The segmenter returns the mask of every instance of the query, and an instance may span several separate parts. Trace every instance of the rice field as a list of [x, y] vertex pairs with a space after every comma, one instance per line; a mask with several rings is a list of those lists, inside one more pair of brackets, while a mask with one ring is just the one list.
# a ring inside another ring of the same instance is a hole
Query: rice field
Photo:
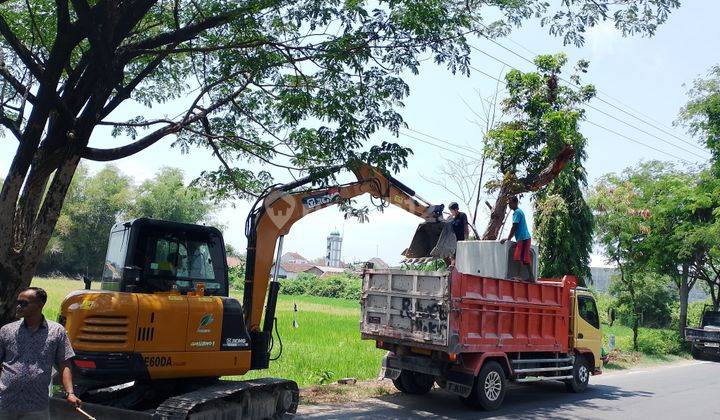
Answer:
[[[277, 309], [278, 327], [283, 345], [281, 358], [272, 362], [268, 370], [250, 372], [242, 378], [253, 378], [271, 376], [295, 380], [301, 387], [316, 384], [331, 382], [340, 378], [351, 377], [363, 380], [375, 378], [379, 372], [383, 351], [375, 349], [374, 342], [361, 340], [359, 330], [360, 310], [358, 301], [304, 296], [280, 296]], [[83, 288], [83, 282], [60, 278], [34, 278], [32, 285], [44, 288], [48, 294], [48, 302], [45, 307], [45, 316], [49, 319], [56, 320], [61, 300], [71, 291]], [[293, 328], [294, 304], [298, 306], [297, 319], [297, 328]], [[273, 357], [277, 356], [280, 344], [276, 341]]]

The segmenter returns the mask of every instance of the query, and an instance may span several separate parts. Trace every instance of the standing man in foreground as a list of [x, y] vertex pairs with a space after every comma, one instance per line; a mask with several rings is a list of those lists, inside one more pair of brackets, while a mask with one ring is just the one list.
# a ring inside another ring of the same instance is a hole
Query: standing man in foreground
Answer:
[[30, 287], [19, 294], [16, 303], [17, 317], [24, 319], [7, 324], [0, 329], [0, 361], [2, 365], [0, 376], [0, 420], [32, 420], [49, 419], [49, 399], [48, 392], [53, 365], [57, 365], [67, 397], [67, 402], [79, 408], [81, 401], [73, 393], [72, 375], [69, 363], [74, 354], [64, 327], [55, 322], [46, 320], [42, 314], [42, 310], [47, 300], [47, 293], [41, 288]]
[[513, 225], [507, 238], [500, 241], [503, 244], [514, 237], [517, 241], [514, 256], [514, 260], [519, 262], [528, 268], [528, 281], [535, 281], [532, 267], [531, 246], [531, 237], [527, 225], [524, 213], [518, 206], [519, 201], [516, 195], [509, 198], [508, 207], [514, 211], [513, 216]]

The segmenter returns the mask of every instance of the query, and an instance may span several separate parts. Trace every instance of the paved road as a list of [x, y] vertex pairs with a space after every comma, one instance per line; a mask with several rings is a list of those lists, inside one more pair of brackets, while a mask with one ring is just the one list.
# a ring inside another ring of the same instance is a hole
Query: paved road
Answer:
[[606, 374], [591, 378], [591, 387], [583, 394], [571, 394], [566, 392], [563, 383], [548, 383], [517, 386], [509, 390], [501, 409], [493, 412], [474, 411], [465, 408], [455, 396], [437, 389], [422, 397], [393, 394], [371, 400], [340, 406], [304, 406], [300, 408], [298, 419], [365, 419], [369, 418], [396, 419], [439, 418], [466, 419], [488, 418], [499, 419], [535, 419], [542, 418], [565, 419], [661, 420], [668, 419], [720, 419], [720, 363], [694, 361], [668, 366]]

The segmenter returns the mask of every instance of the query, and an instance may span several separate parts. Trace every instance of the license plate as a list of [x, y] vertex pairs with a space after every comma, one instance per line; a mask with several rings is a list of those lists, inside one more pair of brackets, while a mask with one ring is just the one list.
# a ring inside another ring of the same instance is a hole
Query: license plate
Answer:
[[711, 347], [716, 348], [720, 347], [720, 343], [711, 342], [707, 342], [703, 344], [705, 345], [703, 346], [707, 347]]

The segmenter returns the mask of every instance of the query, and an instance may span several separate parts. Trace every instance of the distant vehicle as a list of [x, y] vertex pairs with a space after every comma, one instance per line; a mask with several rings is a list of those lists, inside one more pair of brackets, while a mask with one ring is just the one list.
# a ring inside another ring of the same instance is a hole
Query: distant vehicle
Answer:
[[569, 274], [560, 278], [526, 281], [518, 277], [523, 272], [512, 259], [514, 244], [491, 241], [459, 241], [457, 245], [456, 266], [450, 271], [366, 270], [363, 283], [361, 332], [362, 338], [376, 341], [376, 347], [389, 351], [383, 362], [383, 376], [392, 379], [397, 389], [404, 393], [419, 395], [429, 392], [435, 384], [459, 396], [463, 402], [473, 407], [494, 410], [501, 406], [510, 382], [563, 381], [570, 392], [582, 392], [587, 388], [590, 376], [600, 374], [602, 369], [600, 324], [596, 302], [588, 290], [577, 286], [577, 278]]
[[705, 305], [699, 328], [685, 328], [685, 334], [686, 340], [691, 342], [691, 353], [694, 358], [700, 360], [711, 360], [720, 361], [720, 311], [710, 310], [711, 305]]

